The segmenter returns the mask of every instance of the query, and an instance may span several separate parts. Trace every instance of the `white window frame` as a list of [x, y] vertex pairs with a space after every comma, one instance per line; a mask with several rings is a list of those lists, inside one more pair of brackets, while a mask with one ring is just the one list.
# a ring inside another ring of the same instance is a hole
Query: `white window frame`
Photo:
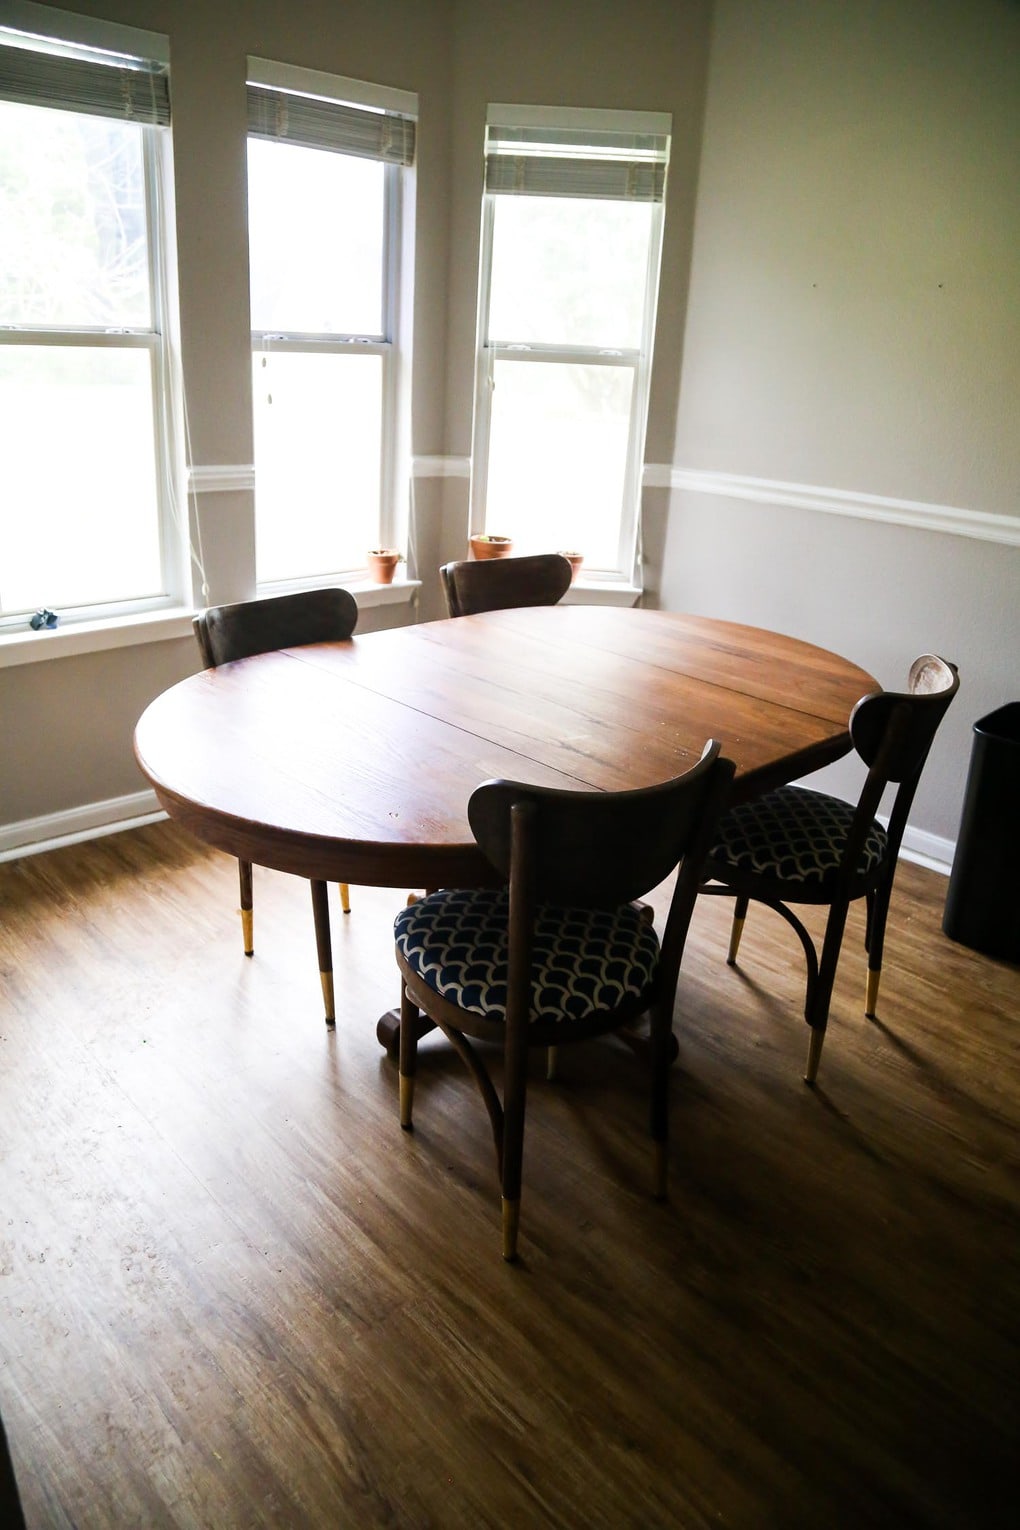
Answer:
[[[584, 568], [585, 581], [638, 583], [640, 574], [639, 540], [641, 488], [664, 221], [665, 195], [664, 184], [672, 122], [670, 114], [575, 108], [533, 107], [494, 103], [487, 108], [486, 134], [516, 128], [540, 138], [542, 130], [590, 134], [594, 143], [617, 134], [623, 140], [642, 134], [666, 140], [662, 194], [654, 199], [647, 264], [641, 347], [627, 349], [514, 342], [489, 338], [489, 322], [496, 197], [501, 194], [483, 187], [470, 506], [471, 534], [509, 529], [485, 525], [494, 366], [497, 360], [523, 364], [566, 363], [631, 368], [633, 375], [628, 443], [619, 514], [617, 566], [611, 569]], [[564, 180], [562, 195], [570, 195], [569, 182]]]
[[[18, 325], [16, 329], [0, 327], [0, 344], [31, 347], [74, 346], [114, 350], [145, 349], [150, 354], [161, 589], [134, 598], [59, 608], [60, 623], [96, 623], [179, 607], [189, 602], [186, 533], [180, 506], [184, 470], [181, 458], [182, 404], [179, 387], [175, 385], [176, 351], [171, 339], [178, 332], [172, 279], [176, 270], [171, 218], [170, 118], [161, 126], [140, 122], [145, 193], [150, 325], [110, 331], [104, 328]], [[0, 24], [0, 45], [5, 33], [32, 39], [28, 52], [72, 60], [100, 52], [112, 53], [169, 71], [169, 39], [164, 35], [126, 25], [77, 15], [25, 0], [7, 0]], [[26, 612], [0, 612], [0, 634], [27, 626]], [[55, 110], [69, 110], [57, 96], [37, 103]]]
[[[247, 85], [318, 98], [331, 104], [381, 113], [411, 127], [412, 161], [402, 163], [390, 162], [384, 166], [383, 333], [344, 335], [251, 330], [252, 355], [273, 352], [316, 354], [376, 354], [382, 358], [383, 375], [380, 444], [380, 506], [379, 545], [407, 551], [407, 494], [400, 493], [410, 482], [410, 323], [413, 263], [408, 254], [413, 245], [414, 211], [414, 179], [413, 146], [419, 100], [415, 93], [249, 56], [247, 63]], [[324, 576], [349, 581], [365, 575], [367, 565], [257, 584], [261, 594], [284, 593], [322, 583]]]

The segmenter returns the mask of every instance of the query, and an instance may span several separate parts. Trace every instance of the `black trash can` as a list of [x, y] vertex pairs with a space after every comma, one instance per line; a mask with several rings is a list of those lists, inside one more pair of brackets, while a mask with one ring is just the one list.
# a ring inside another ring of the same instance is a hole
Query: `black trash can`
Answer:
[[1020, 702], [1009, 703], [976, 722], [959, 836], [944, 910], [943, 931], [952, 939], [987, 955], [1020, 963]]

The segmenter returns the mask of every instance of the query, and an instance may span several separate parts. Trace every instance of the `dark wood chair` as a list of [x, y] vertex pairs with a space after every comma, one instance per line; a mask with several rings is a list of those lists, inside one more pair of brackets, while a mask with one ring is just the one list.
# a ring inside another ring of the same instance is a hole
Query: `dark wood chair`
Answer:
[[[805, 1081], [812, 1084], [816, 1079], [849, 903], [865, 897], [867, 913], [865, 941], [868, 963], [865, 1015], [874, 1019], [882, 963], [885, 927], [901, 840], [918, 781], [938, 727], [960, 684], [955, 666], [934, 655], [922, 655], [910, 668], [905, 692], [883, 692], [865, 696], [854, 706], [849, 725], [854, 747], [869, 770], [857, 805], [807, 788], [787, 785], [727, 812], [705, 865], [703, 892], [736, 898], [727, 962], [734, 966], [749, 901], [763, 902], [782, 916], [796, 931], [808, 964], [804, 1015], [810, 1031]], [[820, 954], [802, 922], [787, 905], [828, 905], [829, 911]], [[887, 828], [875, 816], [887, 784], [897, 785]]]
[[[439, 891], [402, 910], [395, 923], [397, 961], [401, 976], [400, 1123], [410, 1130], [421, 1011], [443, 1031], [471, 1071], [490, 1117], [502, 1190], [504, 1259], [516, 1258], [529, 1047], [567, 1046], [650, 1019], [651, 1124], [655, 1195], [665, 1195], [672, 1022], [678, 974], [703, 862], [735, 770], [710, 741], [700, 762], [683, 776], [652, 788], [620, 793], [573, 792], [498, 780], [479, 785], [469, 800], [469, 821], [477, 842], [506, 885], [495, 888]], [[661, 941], [633, 902], [679, 868]], [[503, 1101], [469, 1037], [502, 1044]]]
[[[356, 626], [358, 611], [354, 597], [343, 588], [325, 588], [208, 608], [194, 617], [194, 630], [204, 665], [210, 668], [278, 649], [348, 639]], [[310, 882], [320, 974], [327, 1026], [335, 1025], [335, 1011], [327, 883], [314, 880]], [[245, 955], [253, 955], [253, 906], [252, 863], [239, 860], [240, 904]], [[350, 912], [349, 886], [339, 885], [343, 913]]]
[[557, 553], [517, 557], [449, 562], [439, 569], [449, 616], [456, 617], [507, 608], [557, 604], [571, 584], [572, 570], [568, 559]]

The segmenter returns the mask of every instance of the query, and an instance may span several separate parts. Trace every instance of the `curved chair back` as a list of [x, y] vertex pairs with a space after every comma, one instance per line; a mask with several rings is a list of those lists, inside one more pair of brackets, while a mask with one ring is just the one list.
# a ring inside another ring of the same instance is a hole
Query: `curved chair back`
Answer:
[[735, 769], [731, 761], [720, 758], [720, 744], [709, 740], [698, 764], [681, 776], [652, 787], [624, 792], [569, 791], [502, 780], [487, 781], [474, 790], [468, 804], [469, 824], [488, 861], [505, 877], [510, 877], [518, 858], [521, 826], [527, 825], [530, 844], [528, 878], [536, 900], [545, 903], [607, 909], [631, 902], [661, 883], [688, 854], [699, 869]]
[[557, 604], [571, 584], [572, 572], [569, 560], [558, 553], [451, 562], [439, 568], [449, 616], [456, 617], [507, 608]]
[[211, 607], [195, 617], [193, 625], [203, 661], [207, 668], [282, 648], [349, 638], [356, 625], [358, 610], [354, 597], [347, 590], [337, 587], [297, 592], [291, 594]]
[[857, 752], [868, 766], [880, 768], [888, 781], [901, 782], [920, 775], [940, 723], [959, 687], [959, 677], [955, 666], [935, 655], [923, 655], [912, 663], [905, 692], [882, 692], [866, 696], [855, 705], [850, 718], [850, 732]]
[[909, 670], [906, 692], [881, 692], [863, 697], [852, 710], [849, 727], [855, 748], [870, 771], [858, 804], [854, 827], [843, 858], [849, 867], [855, 866], [858, 849], [888, 783], [898, 786], [887, 829], [888, 853], [894, 865], [917, 785], [940, 723], [959, 688], [957, 666], [935, 655], [925, 654], [916, 659]]

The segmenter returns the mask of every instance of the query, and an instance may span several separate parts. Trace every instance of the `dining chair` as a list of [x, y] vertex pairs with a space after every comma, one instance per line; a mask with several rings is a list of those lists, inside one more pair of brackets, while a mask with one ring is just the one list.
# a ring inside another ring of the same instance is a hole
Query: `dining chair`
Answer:
[[[357, 623], [358, 609], [353, 595], [341, 588], [325, 588], [211, 607], [195, 616], [193, 626], [204, 665], [210, 668], [275, 650], [349, 638]], [[320, 976], [327, 1026], [336, 1025], [327, 883], [312, 879], [310, 883]], [[239, 859], [240, 908], [245, 956], [253, 956], [253, 903], [252, 862]], [[350, 912], [349, 887], [340, 883], [341, 905], [345, 914]]]
[[[921, 655], [910, 667], [905, 692], [877, 692], [860, 699], [850, 715], [849, 727], [854, 749], [869, 769], [857, 804], [807, 788], [787, 785], [726, 812], [705, 864], [702, 892], [736, 898], [727, 961], [734, 966], [750, 900], [764, 903], [782, 916], [797, 933], [808, 963], [804, 1016], [810, 1030], [805, 1082], [816, 1080], [849, 904], [863, 897], [866, 901], [865, 949], [869, 960], [864, 1014], [874, 1019], [880, 980], [886, 922], [901, 840], [914, 794], [937, 729], [960, 685], [956, 666], [935, 655]], [[829, 906], [820, 955], [804, 923], [790, 910], [789, 904]], [[875, 817], [888, 784], [896, 787], [887, 826]]]
[[[490, 1118], [502, 1191], [502, 1257], [513, 1261], [517, 1252], [529, 1048], [573, 1044], [650, 1019], [647, 1049], [651, 1076], [650, 1124], [654, 1155], [654, 1193], [665, 1196], [673, 1009], [683, 949], [697, 894], [700, 870], [735, 769], [710, 740], [699, 763], [679, 778], [649, 788], [615, 793], [570, 791], [499, 780], [485, 781], [470, 796], [467, 816], [477, 843], [502, 880], [498, 887], [437, 891], [401, 911], [395, 922], [396, 957], [401, 977], [399, 1110], [401, 1127], [411, 1129], [419, 1017], [422, 1012], [443, 1031], [474, 1077]], [[676, 877], [661, 940], [633, 902], [676, 870]], [[503, 1067], [502, 1099], [470, 1038], [501, 1044]]]
[[569, 560], [561, 554], [552, 553], [516, 557], [448, 562], [439, 569], [449, 616], [457, 617], [506, 608], [557, 604], [571, 584], [572, 572]]

